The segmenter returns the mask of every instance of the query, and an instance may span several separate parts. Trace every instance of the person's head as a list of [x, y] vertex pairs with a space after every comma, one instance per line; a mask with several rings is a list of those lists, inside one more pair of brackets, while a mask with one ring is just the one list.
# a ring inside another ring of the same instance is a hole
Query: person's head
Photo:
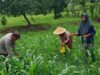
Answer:
[[17, 31], [16, 31], [12, 33], [12, 40], [15, 41], [19, 39], [20, 39], [20, 33]]
[[65, 32], [61, 34], [59, 34], [59, 37], [62, 37], [67, 33]]
[[87, 14], [85, 13], [84, 12], [81, 16], [81, 20], [82, 22], [86, 22], [89, 18]]

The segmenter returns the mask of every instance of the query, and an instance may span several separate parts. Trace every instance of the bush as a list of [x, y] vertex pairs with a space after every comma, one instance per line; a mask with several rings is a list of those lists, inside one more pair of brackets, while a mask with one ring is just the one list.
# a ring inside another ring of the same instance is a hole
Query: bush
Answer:
[[1, 20], [1, 24], [5, 26], [7, 24], [7, 20], [5, 16], [2, 16]]

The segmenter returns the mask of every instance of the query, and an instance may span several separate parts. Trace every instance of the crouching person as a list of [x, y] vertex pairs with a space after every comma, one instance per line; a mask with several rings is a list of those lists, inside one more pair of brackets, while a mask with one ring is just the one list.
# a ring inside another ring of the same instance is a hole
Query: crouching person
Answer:
[[57, 29], [53, 32], [54, 34], [59, 36], [60, 38], [61, 43], [60, 44], [60, 52], [62, 53], [66, 53], [66, 51], [70, 51], [71, 48], [72, 50], [72, 38], [71, 33], [66, 30], [66, 29], [61, 27], [57, 27]]
[[0, 40], [0, 55], [6, 56], [5, 57], [9, 55], [14, 56], [18, 56], [17, 52], [15, 50], [15, 43], [20, 37], [20, 33], [16, 31], [12, 33], [9, 33], [3, 36]]

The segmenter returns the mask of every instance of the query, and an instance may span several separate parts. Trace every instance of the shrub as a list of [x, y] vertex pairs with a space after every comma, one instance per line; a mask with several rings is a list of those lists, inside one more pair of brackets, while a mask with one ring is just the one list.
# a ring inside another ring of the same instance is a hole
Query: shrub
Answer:
[[2, 16], [1, 20], [1, 24], [5, 26], [7, 24], [7, 20], [5, 16]]

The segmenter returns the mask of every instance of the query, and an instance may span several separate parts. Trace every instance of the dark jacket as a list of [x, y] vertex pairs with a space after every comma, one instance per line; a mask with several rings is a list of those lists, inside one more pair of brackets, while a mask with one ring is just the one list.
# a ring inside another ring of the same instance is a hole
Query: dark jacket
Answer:
[[81, 36], [82, 42], [83, 43], [84, 42], [89, 43], [93, 43], [94, 41], [94, 36], [96, 33], [96, 29], [95, 31], [94, 26], [92, 26], [87, 30], [89, 31], [85, 34], [91, 34], [91, 36], [90, 36], [85, 39], [83, 38], [80, 32], [80, 30], [78, 30], [78, 36]]
[[[79, 34], [77, 35], [82, 37], [81, 40], [82, 38], [82, 43], [85, 43], [83, 42], [88, 43], [93, 43], [94, 41], [94, 36], [96, 32], [94, 28], [94, 27], [89, 19], [88, 15], [85, 13], [81, 15], [81, 17], [85, 17], [85, 21], [80, 23], [80, 25], [77, 33]], [[91, 34], [92, 35], [86, 38], [85, 38], [82, 36], [87, 34]]]

